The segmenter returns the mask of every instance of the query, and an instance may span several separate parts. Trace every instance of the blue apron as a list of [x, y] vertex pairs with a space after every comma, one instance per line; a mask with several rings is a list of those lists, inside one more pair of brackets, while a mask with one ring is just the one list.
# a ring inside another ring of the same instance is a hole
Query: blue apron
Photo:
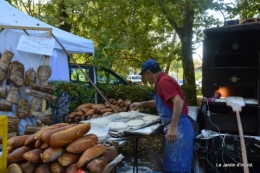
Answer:
[[[186, 116], [187, 115], [181, 115], [178, 126], [178, 140], [171, 144], [169, 144], [165, 138], [164, 143], [164, 148], [163, 165], [164, 173], [181, 173], [186, 172], [190, 173], [192, 168], [193, 147], [194, 131], [192, 128], [192, 125], [190, 121]], [[156, 94], [154, 98], [154, 99], [156, 103], [156, 107], [159, 113], [163, 127], [164, 127], [164, 133], [165, 135], [167, 131], [172, 118], [173, 112], [170, 108], [165, 105], [159, 96], [159, 95]]]

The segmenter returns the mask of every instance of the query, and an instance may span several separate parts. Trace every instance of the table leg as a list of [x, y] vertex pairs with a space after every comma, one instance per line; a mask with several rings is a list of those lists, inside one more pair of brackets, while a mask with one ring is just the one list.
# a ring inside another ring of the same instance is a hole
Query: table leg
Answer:
[[135, 173], [135, 169], [136, 171], [136, 173], [138, 173], [138, 138], [135, 138], [134, 141], [133, 145], [134, 155], [134, 160], [133, 173]]

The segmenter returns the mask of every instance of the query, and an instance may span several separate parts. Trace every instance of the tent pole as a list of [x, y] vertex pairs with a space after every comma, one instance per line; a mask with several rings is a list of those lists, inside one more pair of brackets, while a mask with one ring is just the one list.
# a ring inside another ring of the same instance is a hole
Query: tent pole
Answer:
[[66, 53], [73, 61], [80, 70], [89, 81], [91, 84], [101, 96], [104, 100], [104, 101], [108, 103], [108, 104], [112, 109], [114, 112], [118, 112], [110, 103], [101, 92], [92, 81], [89, 77], [82, 69], [78, 64], [74, 58], [70, 55], [64, 47], [54, 35], [52, 34], [53, 37], [58, 43]]

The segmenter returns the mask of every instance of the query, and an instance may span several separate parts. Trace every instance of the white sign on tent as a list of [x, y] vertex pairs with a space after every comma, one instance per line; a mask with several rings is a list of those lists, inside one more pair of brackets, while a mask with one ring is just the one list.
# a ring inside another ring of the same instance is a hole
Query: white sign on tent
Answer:
[[53, 49], [55, 44], [55, 40], [52, 38], [46, 38], [34, 37], [30, 36], [22, 35], [19, 40], [17, 47], [17, 50], [38, 54], [51, 56], [53, 52]]

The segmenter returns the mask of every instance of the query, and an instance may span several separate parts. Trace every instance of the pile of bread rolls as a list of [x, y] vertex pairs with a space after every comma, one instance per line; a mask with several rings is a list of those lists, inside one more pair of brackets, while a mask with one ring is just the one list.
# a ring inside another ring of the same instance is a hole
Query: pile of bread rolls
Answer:
[[84, 120], [88, 120], [92, 118], [98, 118], [109, 115], [115, 112], [113, 110], [111, 107], [111, 106], [118, 112], [126, 112], [129, 110], [131, 102], [131, 100], [127, 100], [117, 99], [119, 100], [111, 99], [107, 100], [109, 101], [110, 105], [108, 103], [100, 104], [86, 103], [78, 106], [76, 110], [72, 112], [68, 115], [65, 118], [65, 122], [72, 123], [77, 123]]
[[78, 169], [86, 170], [92, 173], [102, 173], [107, 164], [116, 158], [118, 154], [116, 147], [98, 144], [98, 137], [94, 134], [87, 134], [91, 127], [89, 123], [83, 124], [77, 124], [61, 123], [45, 127], [33, 134], [29, 135], [16, 136], [8, 139], [8, 155], [7, 159], [8, 165], [6, 173], [77, 173]]

